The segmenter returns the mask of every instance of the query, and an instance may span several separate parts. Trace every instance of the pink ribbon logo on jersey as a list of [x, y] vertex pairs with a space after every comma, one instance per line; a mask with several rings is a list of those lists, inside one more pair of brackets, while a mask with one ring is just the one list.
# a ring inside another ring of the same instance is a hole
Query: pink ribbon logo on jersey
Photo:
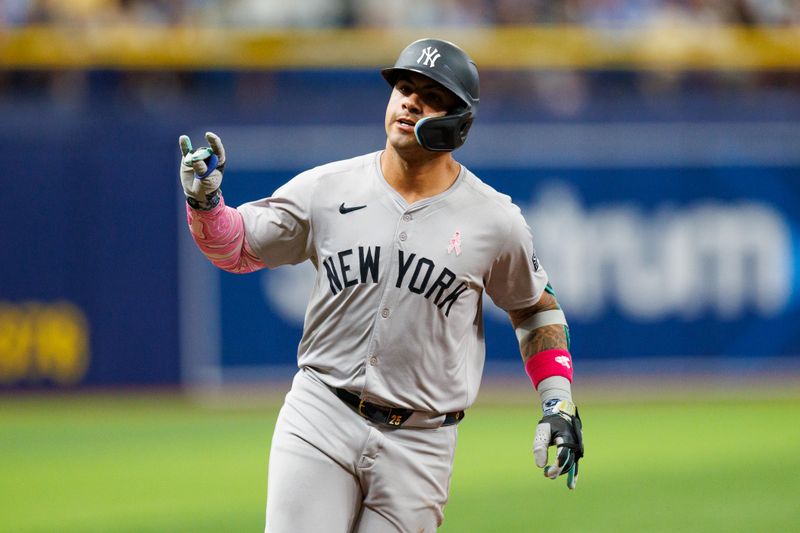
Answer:
[[461, 252], [461, 231], [456, 231], [451, 239], [450, 239], [447, 250], [448, 255], [454, 251], [457, 256], [460, 256]]

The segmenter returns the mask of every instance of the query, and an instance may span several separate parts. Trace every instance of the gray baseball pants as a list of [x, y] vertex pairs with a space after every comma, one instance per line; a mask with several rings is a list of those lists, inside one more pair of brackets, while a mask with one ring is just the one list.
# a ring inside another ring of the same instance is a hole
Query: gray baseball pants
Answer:
[[265, 533], [335, 533], [434, 532], [443, 520], [443, 509], [447, 501], [457, 434], [456, 425], [434, 428], [393, 428], [375, 424], [359, 415], [341, 400], [309, 370], [299, 370], [278, 417], [270, 451]]

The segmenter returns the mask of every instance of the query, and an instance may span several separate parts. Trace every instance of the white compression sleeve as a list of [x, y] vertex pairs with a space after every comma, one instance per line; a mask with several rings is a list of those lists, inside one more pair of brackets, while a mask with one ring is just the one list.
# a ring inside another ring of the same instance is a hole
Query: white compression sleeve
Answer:
[[538, 385], [537, 390], [540, 396], [542, 404], [552, 399], [564, 399], [572, 401], [571, 384], [567, 378], [560, 376], [552, 376], [542, 380]]

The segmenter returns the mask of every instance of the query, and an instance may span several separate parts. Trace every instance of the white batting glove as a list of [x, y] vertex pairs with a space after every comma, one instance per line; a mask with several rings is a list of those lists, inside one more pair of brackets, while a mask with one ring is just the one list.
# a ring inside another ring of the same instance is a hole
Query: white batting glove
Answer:
[[[536, 466], [544, 469], [544, 475], [550, 479], [556, 479], [559, 475], [567, 474], [567, 485], [570, 490], [575, 488], [578, 477], [578, 461], [584, 454], [582, 435], [582, 423], [576, 406], [569, 400], [552, 399], [546, 402], [543, 407], [544, 415], [536, 429], [533, 449]], [[552, 465], [547, 465], [548, 459], [548, 448], [553, 445], [557, 446], [555, 460]]]
[[205, 137], [210, 147], [204, 147], [194, 150], [188, 136], [182, 134], [179, 138], [179, 143], [182, 155], [182, 162], [180, 166], [180, 177], [182, 186], [188, 202], [191, 207], [197, 209], [212, 209], [219, 201], [219, 190], [222, 180], [225, 162], [225, 151], [220, 138], [212, 132], [206, 132]]

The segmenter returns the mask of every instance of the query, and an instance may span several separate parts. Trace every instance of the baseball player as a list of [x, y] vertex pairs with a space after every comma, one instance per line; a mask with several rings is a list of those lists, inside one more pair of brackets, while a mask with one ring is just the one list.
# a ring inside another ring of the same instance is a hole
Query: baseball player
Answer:
[[[268, 197], [234, 208], [225, 206], [220, 189], [226, 158], [220, 137], [207, 132], [209, 147], [195, 150], [186, 136], [179, 138], [183, 156], [180, 177], [187, 198], [189, 230], [203, 253], [218, 267], [238, 274], [311, 260], [317, 271], [298, 350], [298, 371], [278, 417], [270, 452], [266, 520], [266, 532], [432, 532], [442, 523], [455, 449], [457, 427], [476, 398], [484, 364], [482, 297], [484, 292], [509, 315], [517, 335], [526, 370], [541, 398], [544, 414], [535, 432], [533, 451], [536, 463], [551, 480], [565, 473], [568, 487], [574, 488], [583, 451], [581, 422], [571, 396], [572, 367], [566, 321], [534, 251], [531, 230], [510, 198], [495, 191], [453, 158], [452, 151], [464, 144], [479, 104], [479, 79], [475, 62], [458, 46], [438, 39], [421, 39], [403, 50], [394, 66], [380, 71], [392, 89], [385, 114], [386, 145], [382, 151], [324, 165], [299, 174]], [[558, 447], [552, 464], [548, 465], [548, 447]]]

